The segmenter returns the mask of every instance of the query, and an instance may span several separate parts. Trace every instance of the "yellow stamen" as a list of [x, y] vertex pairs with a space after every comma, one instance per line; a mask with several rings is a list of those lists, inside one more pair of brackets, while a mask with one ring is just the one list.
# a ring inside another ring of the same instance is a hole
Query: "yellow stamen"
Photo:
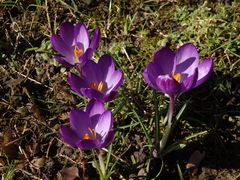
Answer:
[[91, 82], [90, 85], [91, 88], [96, 89], [97, 86], [95, 82]]
[[176, 81], [180, 82], [181, 80], [181, 74], [180, 73], [176, 73], [172, 72], [172, 76]]
[[103, 88], [103, 82], [101, 80], [100, 83], [98, 85], [98, 89], [97, 90], [101, 92]]
[[97, 137], [96, 131], [94, 129], [93, 133], [94, 131], [93, 136], [95, 140]]
[[90, 85], [91, 88], [97, 90], [97, 91], [102, 92], [104, 87], [104, 85], [102, 81], [101, 80], [99, 84], [98, 84], [95, 82], [91, 82]]
[[92, 139], [96, 139], [96, 131], [94, 129], [88, 128], [89, 132], [90, 131], [92, 138]]
[[79, 57], [84, 53], [82, 49], [75, 45], [74, 50], [74, 54], [76, 59], [78, 60]]

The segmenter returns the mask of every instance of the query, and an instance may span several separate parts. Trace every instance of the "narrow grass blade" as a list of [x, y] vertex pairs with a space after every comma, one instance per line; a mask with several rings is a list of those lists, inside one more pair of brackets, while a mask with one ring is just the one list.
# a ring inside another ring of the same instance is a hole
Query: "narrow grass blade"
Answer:
[[184, 180], [183, 175], [181, 169], [181, 168], [177, 162], [177, 166], [179, 177], [180, 180]]
[[188, 141], [199, 136], [202, 136], [208, 133], [208, 131], [206, 130], [204, 131], [202, 131], [198, 133], [196, 133], [178, 141], [174, 143], [169, 146], [163, 151], [162, 156], [165, 156], [167, 154], [177, 150], [182, 149], [186, 146], [187, 142]]
[[134, 109], [132, 109], [132, 111], [136, 119], [137, 119], [141, 126], [145, 134], [147, 139], [147, 142], [150, 146], [152, 144], [149, 133], [147, 130], [146, 126], [145, 126], [140, 118]]

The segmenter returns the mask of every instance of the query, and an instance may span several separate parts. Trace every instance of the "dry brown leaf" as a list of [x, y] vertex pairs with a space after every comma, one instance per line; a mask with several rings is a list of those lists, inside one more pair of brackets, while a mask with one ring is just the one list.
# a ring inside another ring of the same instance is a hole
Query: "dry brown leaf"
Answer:
[[26, 159], [21, 159], [23, 160], [16, 160], [14, 161], [15, 165], [15, 168], [18, 169], [25, 169], [23, 168], [29, 165], [28, 162], [30, 162]]
[[41, 158], [34, 158], [31, 162], [31, 163], [33, 167], [34, 168], [38, 170], [46, 165], [45, 164], [46, 159], [43, 157]]
[[28, 154], [29, 156], [33, 156], [37, 153], [39, 152], [39, 145], [36, 140], [37, 139], [32, 138], [28, 145], [26, 145], [26, 150], [25, 150]]
[[42, 122], [45, 122], [45, 118], [46, 119], [44, 115], [42, 114], [44, 114], [40, 108], [39, 109], [38, 105], [29, 103], [27, 105], [29, 112], [33, 114], [34, 117], [38, 120]]
[[58, 174], [58, 175], [57, 179], [60, 180], [73, 180], [78, 177], [79, 177], [79, 172], [77, 167], [68, 167], [70, 168], [65, 168], [61, 170]]
[[186, 165], [186, 169], [188, 169], [192, 172], [192, 176], [195, 176], [197, 173], [199, 164], [200, 164], [203, 159], [205, 155], [205, 150], [202, 154], [200, 151], [197, 150], [193, 152], [189, 159], [188, 163]]
[[6, 130], [3, 134], [3, 137], [2, 148], [4, 152], [9, 159], [16, 159], [18, 155], [18, 148], [16, 144], [14, 144], [14, 141], [15, 139], [13, 130], [9, 129], [10, 130]]

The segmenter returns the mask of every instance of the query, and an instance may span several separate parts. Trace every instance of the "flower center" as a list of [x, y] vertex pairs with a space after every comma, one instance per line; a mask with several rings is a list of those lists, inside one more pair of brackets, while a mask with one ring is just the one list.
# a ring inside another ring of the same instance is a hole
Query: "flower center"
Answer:
[[181, 74], [180, 73], [176, 73], [172, 72], [172, 78], [176, 80], [176, 81], [180, 83], [181, 79]]
[[79, 57], [84, 53], [83, 50], [76, 45], [74, 47], [74, 54], [76, 59], [78, 60]]
[[96, 82], [91, 82], [90, 85], [91, 88], [96, 90], [100, 92], [102, 92], [103, 88], [103, 83], [101, 80], [99, 84], [98, 83], [98, 86]]
[[88, 129], [90, 133], [85, 133], [82, 138], [85, 140], [89, 140], [96, 139], [96, 131], [94, 129], [88, 128]]

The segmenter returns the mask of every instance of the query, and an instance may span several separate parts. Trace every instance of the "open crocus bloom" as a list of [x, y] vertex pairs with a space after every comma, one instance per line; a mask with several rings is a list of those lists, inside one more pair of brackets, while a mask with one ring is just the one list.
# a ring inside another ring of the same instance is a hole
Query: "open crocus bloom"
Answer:
[[89, 59], [93, 56], [93, 52], [98, 46], [100, 39], [100, 32], [99, 28], [96, 28], [93, 35], [91, 42], [90, 41], [89, 34], [87, 29], [85, 25], [81, 22], [76, 24], [75, 26], [68, 22], [63, 22], [60, 27], [60, 31], [59, 35], [53, 34], [51, 37], [51, 43], [53, 47], [60, 55], [55, 57], [57, 61], [66, 66], [70, 67], [75, 65], [76, 64], [84, 64], [85, 61]]
[[113, 60], [111, 56], [109, 55], [104, 55], [99, 59], [98, 63], [95, 63], [95, 62], [91, 60], [87, 61], [85, 65], [81, 68], [81, 77], [80, 77], [73, 73], [69, 73], [68, 80], [68, 82], [73, 90], [78, 93], [88, 98], [92, 98], [100, 100], [104, 102], [109, 101], [115, 98], [117, 94], [116, 89], [123, 84], [123, 72], [120, 70], [115, 70], [115, 65]]
[[196, 48], [192, 43], [187, 43], [180, 47], [175, 53], [167, 47], [162, 48], [157, 51], [154, 56], [153, 61], [148, 65], [146, 67], [144, 71], [144, 79], [151, 87], [155, 89], [171, 96], [180, 95], [180, 94], [198, 86], [206, 81], [210, 76], [213, 69], [213, 61], [211, 57], [207, 58], [200, 63], [199, 62], [199, 56]]
[[110, 142], [111, 143], [114, 137], [114, 133], [112, 129], [113, 127], [113, 117], [111, 111], [105, 109], [104, 105], [102, 102], [95, 100], [91, 100], [86, 108], [86, 112], [76, 109], [72, 109], [70, 113], [70, 127], [62, 126], [60, 130], [60, 135], [64, 142], [74, 147], [80, 148], [84, 150], [96, 149], [100, 149], [107, 146]]

